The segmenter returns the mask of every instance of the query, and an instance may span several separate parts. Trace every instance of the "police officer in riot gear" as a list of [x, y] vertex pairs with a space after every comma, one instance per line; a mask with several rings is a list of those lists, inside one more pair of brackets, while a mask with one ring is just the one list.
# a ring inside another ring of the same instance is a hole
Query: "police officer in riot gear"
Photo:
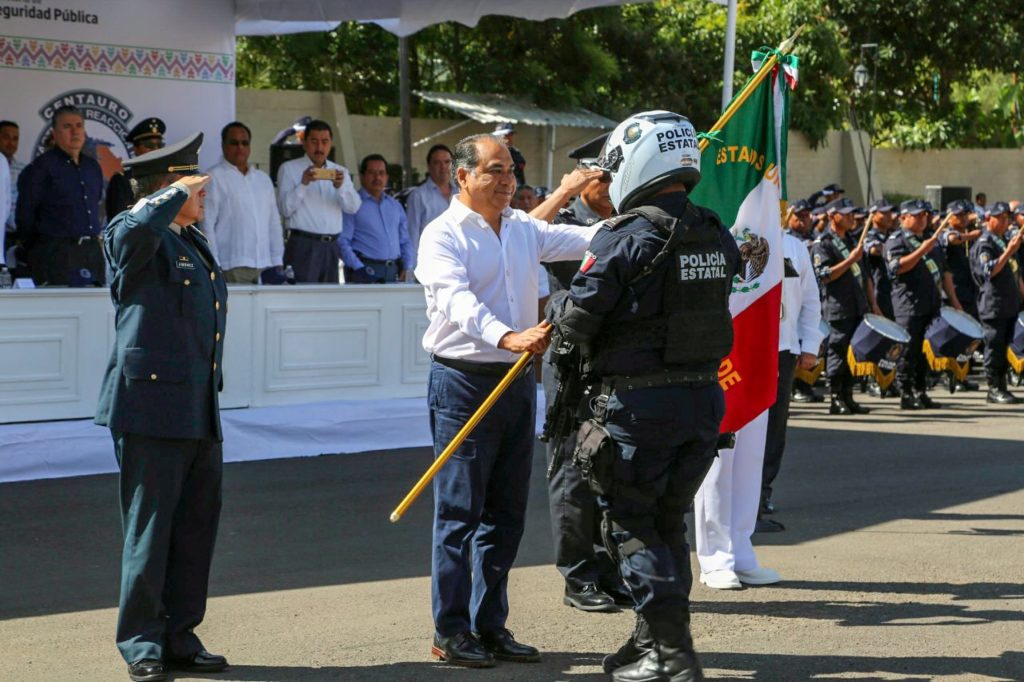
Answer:
[[555, 343], [575, 343], [584, 350], [586, 378], [591, 384], [592, 418], [582, 423], [574, 460], [596, 491], [603, 514], [602, 533], [635, 600], [639, 622], [628, 643], [604, 661], [616, 681], [687, 681], [703, 679], [689, 630], [688, 595], [692, 580], [683, 516], [712, 462], [725, 401], [717, 379], [718, 366], [732, 347], [732, 327], [728, 304], [733, 276], [739, 272], [740, 254], [734, 240], [713, 212], [693, 205], [687, 195], [700, 179], [700, 156], [694, 129], [686, 117], [660, 110], [630, 116], [610, 134], [598, 163], [611, 173], [610, 197], [619, 215], [606, 222], [595, 236], [566, 297], [554, 306]]

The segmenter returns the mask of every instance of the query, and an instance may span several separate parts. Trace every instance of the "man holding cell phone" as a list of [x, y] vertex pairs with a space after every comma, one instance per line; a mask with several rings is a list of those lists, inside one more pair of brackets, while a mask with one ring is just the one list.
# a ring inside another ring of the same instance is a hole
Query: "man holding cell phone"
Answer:
[[284, 254], [284, 264], [293, 266], [297, 282], [318, 283], [339, 283], [339, 253], [337, 241], [342, 228], [342, 212], [355, 213], [361, 205], [361, 199], [354, 188], [349, 171], [328, 159], [333, 143], [332, 130], [328, 123], [315, 119], [307, 124], [303, 141], [305, 156], [283, 163], [278, 171], [277, 184], [278, 204], [288, 234]]

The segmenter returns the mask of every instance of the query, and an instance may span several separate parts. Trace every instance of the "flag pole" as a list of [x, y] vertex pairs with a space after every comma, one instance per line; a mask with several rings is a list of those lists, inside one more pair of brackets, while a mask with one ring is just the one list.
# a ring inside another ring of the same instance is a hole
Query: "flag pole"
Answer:
[[[512, 367], [437, 458], [390, 515], [390, 523], [396, 523], [427, 486], [452, 455], [456, 451], [512, 383], [520, 374], [535, 355], [528, 351], [523, 353]], [[551, 326], [545, 321], [546, 327]]]
[[[437, 473], [489, 411], [509, 386], [534, 356], [532, 352], [525, 352], [452, 440], [441, 453], [390, 515], [391, 523], [397, 522], [432, 480]], [[774, 67], [778, 61], [778, 55], [774, 54], [762, 64], [756, 75], [749, 81], [731, 103], [709, 132], [713, 133], [723, 128], [729, 120]], [[796, 39], [804, 31], [805, 25], [801, 25], [794, 34], [779, 46], [778, 52], [784, 54], [788, 53]], [[701, 139], [698, 151], [703, 152], [708, 143], [707, 139]]]
[[[773, 54], [764, 62], [758, 71], [745, 85], [732, 101], [720, 117], [707, 133], [713, 133], [723, 128], [736, 112], [757, 88], [778, 62], [778, 54]], [[779, 53], [786, 54], [791, 50], [793, 45], [807, 25], [801, 25], [792, 36], [785, 40], [778, 48]], [[702, 154], [708, 144], [708, 138], [702, 138], [699, 143], [699, 150]]]

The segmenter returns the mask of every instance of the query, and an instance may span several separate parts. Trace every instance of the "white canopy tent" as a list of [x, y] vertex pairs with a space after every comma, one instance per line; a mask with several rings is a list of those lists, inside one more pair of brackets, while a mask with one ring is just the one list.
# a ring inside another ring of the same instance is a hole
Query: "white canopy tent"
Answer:
[[365, 0], [236, 0], [236, 30], [239, 35], [251, 35], [289, 33], [313, 30], [328, 30], [341, 21], [373, 21], [398, 37], [407, 37], [428, 26], [453, 20], [472, 28], [484, 15], [501, 15], [536, 20], [566, 17], [582, 10], [605, 6], [631, 4], [629, 0], [517, 0], [513, 3], [506, 0], [378, 0], [372, 3]]
[[[407, 37], [430, 25], [451, 20], [473, 28], [484, 15], [499, 15], [536, 20], [566, 17], [585, 9], [651, 1], [644, 0], [519, 0], [512, 2], [506, 0], [379, 0], [371, 3], [364, 0], [235, 0], [236, 34], [241, 35], [263, 35], [332, 30], [341, 21], [363, 21], [376, 23], [399, 38], [400, 108], [404, 176], [408, 178], [411, 171], [411, 123], [408, 69], [409, 59]], [[552, 126], [549, 122], [549, 137], [548, 184], [551, 183], [551, 156], [553, 148]], [[506, 120], [522, 120], [510, 117]]]
[[[546, 185], [551, 188], [553, 181], [553, 165], [556, 126], [588, 128], [614, 128], [617, 122], [583, 108], [564, 110], [542, 109], [531, 104], [500, 95], [468, 94], [416, 91], [416, 95], [423, 99], [460, 113], [467, 118], [465, 122], [474, 121], [482, 123], [510, 122], [545, 127], [547, 131]], [[412, 144], [417, 147], [433, 138], [427, 137]], [[460, 123], [440, 132], [448, 132]]]

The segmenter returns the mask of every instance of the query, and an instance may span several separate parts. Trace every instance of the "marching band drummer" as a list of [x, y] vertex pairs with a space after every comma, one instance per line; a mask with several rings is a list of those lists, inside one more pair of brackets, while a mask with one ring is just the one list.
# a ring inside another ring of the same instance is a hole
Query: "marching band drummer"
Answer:
[[854, 332], [864, 315], [871, 310], [879, 314], [874, 298], [873, 286], [864, 269], [864, 245], [858, 243], [851, 249], [848, 234], [854, 225], [857, 208], [850, 199], [832, 201], [826, 208], [829, 225], [812, 247], [812, 257], [815, 270], [824, 287], [822, 317], [829, 323], [831, 330], [828, 340], [826, 372], [830, 382], [831, 400], [830, 415], [867, 414], [871, 410], [856, 402], [852, 397], [853, 380], [847, 361], [847, 351]]
[[905, 410], [938, 409], [940, 405], [926, 394], [927, 365], [923, 353], [924, 336], [928, 326], [941, 310], [940, 286], [945, 290], [953, 308], [962, 310], [946, 266], [944, 255], [937, 243], [943, 230], [936, 230], [930, 237], [921, 240], [929, 219], [929, 205], [924, 201], [915, 199], [902, 202], [900, 206], [900, 228], [887, 239], [884, 249], [885, 261], [893, 282], [892, 301], [896, 320], [910, 335], [911, 339], [900, 362], [897, 374], [901, 391], [900, 408]]
[[1009, 226], [1009, 205], [1000, 201], [993, 204], [987, 215], [984, 232], [970, 251], [971, 270], [978, 287], [978, 310], [985, 333], [984, 365], [989, 389], [986, 402], [1001, 404], [1016, 404], [1022, 401], [1007, 390], [1007, 346], [1012, 336], [1021, 304], [1021, 287], [1019, 267], [1016, 256], [1020, 248], [1023, 233], [1019, 230], [1009, 240], [1005, 239]]

